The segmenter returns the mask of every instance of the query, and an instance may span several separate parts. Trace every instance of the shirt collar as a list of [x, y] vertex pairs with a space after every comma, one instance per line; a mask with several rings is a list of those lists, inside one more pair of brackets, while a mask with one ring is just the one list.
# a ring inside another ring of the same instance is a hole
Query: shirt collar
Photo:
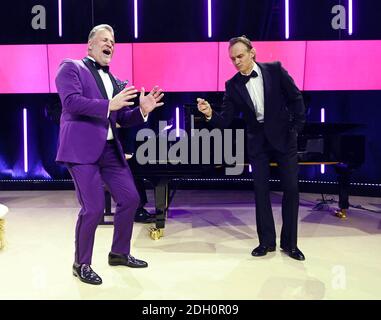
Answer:
[[247, 74], [243, 74], [245, 73], [239, 72], [243, 75], [246, 76], [250, 75], [252, 71], [256, 71], [258, 75], [260, 74], [260, 70], [258, 65], [254, 62], [253, 66], [249, 73]]
[[[97, 62], [96, 61], [93, 57], [92, 57], [88, 55], [87, 58], [93, 62], [99, 65], [101, 65]], [[96, 70], [99, 72], [103, 71], [101, 72], [107, 73], [109, 72], [105, 72], [102, 68], [103, 68], [102, 66], [101, 69]], [[108, 68], [109, 68], [109, 66], [105, 66]]]

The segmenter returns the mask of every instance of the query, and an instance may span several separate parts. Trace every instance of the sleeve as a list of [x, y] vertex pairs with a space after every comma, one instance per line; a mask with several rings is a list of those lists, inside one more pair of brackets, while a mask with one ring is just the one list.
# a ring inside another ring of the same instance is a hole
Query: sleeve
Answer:
[[117, 123], [118, 123], [123, 127], [128, 127], [135, 126], [141, 124], [145, 122], [139, 107], [133, 108], [135, 109], [131, 109], [128, 107], [124, 107], [124, 108], [118, 111], [117, 112]]
[[231, 89], [232, 91], [231, 85], [229, 81], [228, 80], [225, 84], [225, 91], [222, 104], [221, 111], [219, 113], [214, 110], [213, 109], [212, 116], [208, 121], [209, 123], [215, 127], [223, 129], [229, 127], [234, 117], [235, 110], [233, 98], [232, 100], [231, 95]]
[[283, 93], [286, 98], [286, 104], [292, 118], [292, 128], [299, 132], [302, 130], [306, 120], [305, 117], [305, 107], [302, 95], [291, 76], [288, 73], [282, 66], [280, 62], [278, 64], [280, 72], [281, 89]]
[[78, 68], [72, 60], [64, 60], [60, 66], [55, 80], [57, 89], [62, 103], [63, 111], [73, 114], [105, 119], [107, 119], [109, 100], [105, 99], [94, 99], [83, 96], [83, 88], [79, 76], [79, 72]]

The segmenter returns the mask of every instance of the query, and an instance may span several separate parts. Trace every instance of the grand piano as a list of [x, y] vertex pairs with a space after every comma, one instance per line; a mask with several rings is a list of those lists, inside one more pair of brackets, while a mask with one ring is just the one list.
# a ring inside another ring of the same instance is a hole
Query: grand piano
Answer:
[[[334, 167], [337, 174], [339, 203], [339, 210], [335, 213], [338, 217], [345, 218], [349, 203], [350, 174], [364, 162], [365, 148], [365, 135], [350, 133], [362, 126], [361, 124], [347, 123], [326, 123], [310, 122], [305, 125], [303, 132], [298, 137], [298, 156], [300, 165], [330, 165]], [[129, 160], [129, 164], [136, 177], [143, 178], [150, 182], [154, 190], [156, 217], [155, 227], [150, 228], [150, 235], [152, 239], [158, 239], [163, 236], [168, 209], [171, 201], [175, 193], [175, 189], [170, 190], [172, 179], [181, 179], [217, 176], [223, 174], [222, 168], [229, 165], [224, 163], [220, 164], [196, 164], [183, 163], [173, 164], [164, 159], [143, 165], [138, 164], [135, 157]], [[199, 113], [195, 104], [186, 104], [184, 108], [184, 128], [189, 138], [193, 129], [210, 129], [203, 119], [203, 115]], [[112, 224], [112, 211], [110, 194], [106, 191], [105, 195], [106, 203], [103, 224]], [[234, 119], [231, 128], [236, 129], [244, 129], [244, 122], [240, 119]], [[272, 162], [270, 166], [277, 166], [276, 162]], [[213, 153], [213, 147], [209, 152]]]
[[365, 159], [365, 135], [350, 133], [364, 126], [362, 124], [350, 123], [335, 123], [307, 122], [302, 132], [298, 137], [298, 159], [299, 165], [329, 165], [333, 166], [337, 175], [338, 188], [339, 208], [335, 213], [337, 217], [345, 219], [347, 215], [347, 210], [349, 207], [349, 198], [350, 178], [352, 173], [362, 165]]

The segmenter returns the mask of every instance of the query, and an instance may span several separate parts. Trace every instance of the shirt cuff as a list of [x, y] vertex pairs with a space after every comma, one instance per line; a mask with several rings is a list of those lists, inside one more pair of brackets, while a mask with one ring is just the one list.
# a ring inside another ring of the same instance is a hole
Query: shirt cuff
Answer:
[[148, 114], [145, 116], [144, 116], [141, 108], [139, 108], [141, 114], [143, 118], [144, 122], [147, 122], [148, 118]]
[[206, 121], [210, 121], [212, 117], [213, 116], [207, 117], [209, 116], [205, 116], [206, 120]]

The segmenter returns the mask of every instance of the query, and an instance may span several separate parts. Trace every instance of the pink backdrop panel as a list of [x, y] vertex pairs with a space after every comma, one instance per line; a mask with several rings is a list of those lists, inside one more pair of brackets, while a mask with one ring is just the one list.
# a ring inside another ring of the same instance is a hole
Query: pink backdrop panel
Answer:
[[305, 80], [304, 90], [381, 90], [381, 65], [380, 61], [381, 55], [381, 41], [309, 41], [307, 45]]
[[132, 44], [122, 43], [118, 44], [118, 42], [115, 46], [114, 53], [112, 60], [110, 64], [110, 69], [113, 75], [119, 79], [123, 81], [128, 80], [129, 84], [133, 84], [133, 79], [132, 56]]
[[[269, 42], [252, 42], [257, 52], [257, 62], [265, 62], [280, 61], [284, 67], [295, 81], [299, 89], [303, 89], [304, 68], [306, 44], [306, 41], [286, 41], [278, 42], [273, 41]], [[218, 90], [223, 92], [225, 89], [225, 81], [229, 79], [237, 72], [229, 57], [228, 50], [228, 42], [220, 42], [219, 57], [219, 67]]]
[[[59, 44], [57, 45], [48, 45], [49, 59], [49, 67], [50, 73], [49, 73], [51, 92], [57, 92], [55, 84], [55, 79], [58, 68], [60, 64], [65, 58], [76, 59], [81, 59], [87, 55], [87, 44]], [[122, 80], [128, 79], [132, 83], [132, 44], [116, 44], [113, 58], [110, 67], [111, 72], [117, 77]]]
[[48, 93], [49, 91], [47, 60], [48, 62], [47, 55], [46, 45], [2, 45], [0, 48], [0, 59], [2, 62], [0, 65], [0, 93]]
[[58, 68], [60, 64], [63, 60], [67, 58], [74, 59], [81, 59], [87, 55], [87, 44], [55, 44], [51, 45], [48, 45], [49, 67], [49, 73], [50, 89], [52, 93], [56, 93], [57, 91], [55, 84], [55, 79]]
[[146, 90], [150, 90], [154, 85], [159, 85], [165, 91], [217, 91], [218, 42], [214, 42], [200, 43], [141, 43], [133, 45], [133, 62], [135, 86], [138, 88], [144, 86]]

